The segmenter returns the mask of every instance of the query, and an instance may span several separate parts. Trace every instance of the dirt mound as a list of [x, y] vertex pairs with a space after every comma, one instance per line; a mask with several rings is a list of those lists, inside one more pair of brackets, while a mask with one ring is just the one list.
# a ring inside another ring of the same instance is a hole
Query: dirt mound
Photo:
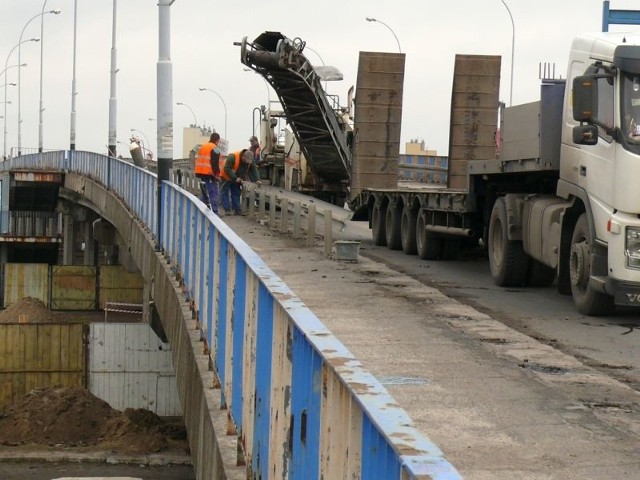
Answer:
[[126, 453], [154, 453], [170, 449], [175, 450], [187, 451], [186, 431], [183, 426], [166, 423], [163, 419], [148, 410], [140, 409], [128, 409], [123, 412], [117, 411], [85, 389], [71, 387], [55, 386], [32, 391], [19, 402], [5, 408], [0, 415], [0, 444], [8, 446], [37, 445], [75, 447], [94, 447]]
[[26, 297], [11, 305], [0, 312], [0, 323], [17, 323], [21, 320], [20, 316], [24, 314], [23, 321], [29, 323], [41, 323], [50, 322], [54, 320], [52, 313], [47, 308], [40, 300], [32, 297]]

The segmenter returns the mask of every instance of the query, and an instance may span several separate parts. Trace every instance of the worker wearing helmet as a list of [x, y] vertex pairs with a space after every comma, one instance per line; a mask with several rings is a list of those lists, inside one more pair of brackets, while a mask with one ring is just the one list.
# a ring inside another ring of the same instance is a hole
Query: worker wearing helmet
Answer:
[[196, 157], [195, 168], [195, 174], [201, 181], [201, 188], [203, 196], [203, 200], [217, 216], [218, 212], [219, 183], [220, 179], [220, 150], [218, 146], [221, 136], [217, 133], [212, 133], [208, 142], [201, 146]]
[[258, 170], [255, 163], [253, 153], [247, 148], [242, 150], [229, 154], [221, 171], [221, 177], [224, 179], [221, 187], [221, 200], [222, 206], [225, 212], [240, 215], [241, 211], [240, 196], [242, 183], [247, 180], [260, 184]]

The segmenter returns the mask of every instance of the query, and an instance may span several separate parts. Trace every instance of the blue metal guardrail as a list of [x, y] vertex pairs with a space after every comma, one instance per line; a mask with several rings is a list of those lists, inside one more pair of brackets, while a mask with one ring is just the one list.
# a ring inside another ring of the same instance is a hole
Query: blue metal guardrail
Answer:
[[[208, 342], [215, 371], [220, 382], [222, 395], [243, 447], [243, 452], [250, 478], [326, 479], [349, 478], [397, 480], [420, 479], [454, 480], [462, 478], [434, 443], [415, 428], [411, 420], [384, 388], [260, 258], [251, 248], [195, 197], [175, 184], [164, 182], [161, 188], [162, 231], [159, 245], [183, 278], [188, 295], [197, 308], [202, 336]], [[101, 183], [124, 201], [154, 236], [157, 224], [156, 175], [126, 162], [94, 153], [74, 151], [62, 151], [22, 156], [0, 163], [0, 170], [29, 169], [54, 169], [80, 173]]]
[[616, 24], [636, 25], [640, 25], [640, 11], [636, 10], [622, 10], [618, 9], [614, 10], [610, 9], [608, 0], [604, 0], [603, 3], [602, 32], [609, 32], [609, 25]]

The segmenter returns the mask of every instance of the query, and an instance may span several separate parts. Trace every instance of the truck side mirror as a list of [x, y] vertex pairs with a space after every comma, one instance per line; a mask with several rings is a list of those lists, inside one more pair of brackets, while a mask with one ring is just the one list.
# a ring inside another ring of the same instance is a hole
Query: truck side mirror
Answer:
[[598, 99], [597, 78], [592, 76], [580, 76], [574, 78], [572, 91], [573, 95], [573, 119], [580, 122], [592, 122], [598, 117]]
[[598, 141], [598, 127], [595, 125], [578, 125], [573, 128], [573, 143], [581, 145], [596, 145]]

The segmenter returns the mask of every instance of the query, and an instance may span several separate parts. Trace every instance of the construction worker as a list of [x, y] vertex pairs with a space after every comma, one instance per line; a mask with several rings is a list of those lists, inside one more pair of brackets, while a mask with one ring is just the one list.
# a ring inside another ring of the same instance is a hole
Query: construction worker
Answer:
[[260, 185], [259, 174], [254, 159], [254, 155], [248, 148], [243, 150], [229, 154], [221, 170], [221, 174], [223, 181], [221, 188], [221, 200], [223, 209], [226, 213], [241, 214], [241, 209], [240, 196], [242, 183], [247, 179]]
[[220, 150], [218, 146], [221, 136], [217, 133], [212, 133], [208, 142], [201, 146], [196, 157], [195, 168], [195, 174], [202, 182], [200, 185], [203, 196], [203, 200], [216, 215], [218, 214], [218, 203], [220, 175]]
[[254, 160], [258, 166], [261, 160], [261, 149], [258, 138], [255, 136], [251, 136], [249, 140], [250, 144], [249, 150], [254, 154]]

